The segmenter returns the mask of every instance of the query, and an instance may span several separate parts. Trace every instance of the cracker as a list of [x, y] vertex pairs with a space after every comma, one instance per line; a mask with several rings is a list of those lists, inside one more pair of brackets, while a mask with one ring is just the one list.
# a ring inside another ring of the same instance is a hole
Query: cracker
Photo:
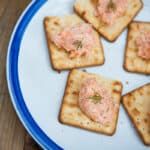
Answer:
[[146, 145], [150, 145], [150, 83], [149, 83], [123, 96], [123, 105], [129, 116], [140, 136], [143, 141]]
[[93, 131], [98, 133], [102, 133], [108, 135], [112, 135], [115, 133], [116, 129], [119, 111], [119, 107], [118, 109], [113, 117], [113, 119], [112, 123], [106, 126], [99, 123], [93, 121], [86, 116], [80, 109], [78, 105], [78, 98], [79, 92], [83, 79], [87, 78], [88, 77], [92, 77], [96, 78], [96, 80], [105, 86], [110, 92], [112, 96], [113, 102], [120, 105], [120, 100], [122, 89], [122, 84], [118, 81], [111, 80], [103, 77], [99, 75], [89, 73], [77, 70], [73, 69], [75, 70], [70, 71], [69, 76], [68, 74], [68, 79], [62, 103], [61, 108], [59, 115], [59, 120], [61, 123], [77, 127], [88, 130]]
[[74, 8], [77, 13], [78, 14], [85, 20], [93, 25], [94, 28], [103, 36], [107, 39], [107, 40], [112, 41], [116, 40], [117, 38], [121, 33], [133, 19], [140, 10], [141, 9], [143, 5], [141, 0], [128, 0], [128, 4], [129, 3], [126, 11], [124, 15], [116, 19], [115, 23], [113, 25], [107, 26], [109, 25], [104, 25], [104, 23], [97, 17], [95, 15], [96, 0], [76, 0], [75, 5], [74, 3]]
[[51, 17], [46, 17], [44, 20], [45, 30], [46, 32], [47, 42], [49, 49], [52, 66], [55, 70], [63, 70], [75, 68], [85, 67], [89, 66], [93, 66], [102, 65], [104, 62], [104, 55], [102, 45], [100, 41], [98, 33], [94, 30], [93, 31], [97, 40], [94, 47], [91, 51], [91, 54], [88, 56], [84, 56], [71, 59], [64, 49], [59, 49], [51, 40], [51, 35], [54, 35], [58, 33], [62, 30], [62, 28], [72, 25], [75, 25], [84, 21], [81, 18], [74, 14], [75, 15], [71, 15], [60, 17], [53, 16]]
[[149, 33], [150, 31], [150, 22], [145, 22], [136, 21], [132, 22], [129, 26], [127, 41], [125, 53], [124, 67], [125, 69], [126, 70], [130, 72], [140, 73], [145, 74], [150, 74], [150, 60], [147, 60], [143, 59], [137, 55], [138, 51], [135, 41], [136, 39], [140, 34], [139, 29], [144, 28], [144, 30], [148, 31]]

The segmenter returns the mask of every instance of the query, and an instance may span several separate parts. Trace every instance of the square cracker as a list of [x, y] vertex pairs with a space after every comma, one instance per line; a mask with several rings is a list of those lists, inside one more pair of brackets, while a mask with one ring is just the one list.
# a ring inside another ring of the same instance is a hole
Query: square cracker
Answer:
[[60, 32], [63, 28], [71, 25], [75, 25], [84, 21], [81, 18], [74, 14], [75, 15], [69, 15], [61, 17], [51, 16], [53, 17], [46, 17], [44, 20], [45, 30], [47, 39], [47, 43], [49, 48], [50, 56], [53, 69], [58, 70], [64, 70], [68, 69], [84, 67], [91, 66], [102, 65], [104, 62], [104, 55], [102, 45], [100, 41], [98, 33], [94, 30], [93, 31], [96, 37], [97, 41], [94, 47], [91, 51], [91, 54], [88, 56], [84, 56], [71, 59], [69, 57], [68, 53], [63, 49], [59, 49], [51, 40], [51, 35], [54, 35]]
[[135, 41], [136, 39], [140, 34], [139, 29], [143, 28], [145, 30], [149, 32], [150, 32], [150, 22], [145, 22], [136, 21], [132, 22], [129, 26], [127, 40], [126, 48], [125, 53], [124, 67], [127, 71], [132, 72], [140, 73], [145, 74], [150, 74], [150, 60], [145, 60], [141, 58], [137, 55], [138, 51]]
[[86, 116], [80, 109], [78, 105], [78, 98], [79, 92], [83, 79], [88, 77], [92, 77], [96, 78], [96, 80], [105, 86], [110, 92], [112, 96], [113, 101], [117, 104], [120, 105], [120, 101], [122, 89], [122, 84], [118, 81], [113, 80], [105, 78], [99, 75], [89, 73], [77, 70], [73, 69], [75, 70], [70, 71], [69, 76], [68, 74], [68, 79], [61, 107], [59, 116], [59, 120], [61, 123], [77, 127], [88, 130], [96, 132], [101, 133], [108, 135], [112, 135], [115, 133], [116, 129], [119, 111], [119, 107], [113, 118], [113, 121], [108, 125], [107, 126], [93, 121]]
[[142, 0], [126, 0], [128, 1], [128, 5], [126, 13], [122, 16], [116, 19], [115, 23], [114, 24], [109, 26], [104, 24], [101, 20], [100, 22], [100, 18], [99, 18], [94, 15], [95, 13], [96, 1], [98, 0], [76, 0], [75, 5], [74, 3], [74, 8], [77, 13], [78, 14], [85, 20], [93, 25], [93, 26], [100, 34], [104, 36], [107, 40], [112, 41], [116, 40], [117, 38], [121, 33], [127, 26], [132, 20], [142, 7], [143, 5], [141, 1]]
[[150, 145], [150, 83], [149, 83], [123, 96], [123, 105], [129, 116], [135, 127], [144, 143], [147, 145]]

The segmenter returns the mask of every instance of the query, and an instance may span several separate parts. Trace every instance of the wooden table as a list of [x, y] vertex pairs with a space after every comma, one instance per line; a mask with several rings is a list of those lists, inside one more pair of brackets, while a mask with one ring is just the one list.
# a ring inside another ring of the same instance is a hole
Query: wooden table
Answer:
[[5, 67], [6, 59], [7, 49], [10, 37], [11, 34], [14, 26], [18, 18], [22, 12], [31, 0], [0, 0], [0, 150], [40, 150], [39, 146], [35, 143], [26, 131], [20, 122], [12, 106], [10, 98], [7, 87], [6, 78], [6, 65]]

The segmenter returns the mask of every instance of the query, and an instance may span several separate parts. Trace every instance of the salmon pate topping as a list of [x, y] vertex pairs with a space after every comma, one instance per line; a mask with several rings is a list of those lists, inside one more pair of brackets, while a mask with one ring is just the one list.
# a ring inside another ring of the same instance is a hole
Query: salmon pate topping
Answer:
[[138, 50], [138, 56], [146, 60], [149, 60], [150, 58], [150, 32], [141, 31], [140, 36], [139, 35], [136, 39], [136, 43]]
[[80, 90], [79, 95], [79, 106], [83, 113], [92, 120], [96, 122], [100, 123], [104, 125], [112, 122], [113, 117], [115, 112], [117, 111], [118, 107], [118, 105], [113, 103], [112, 96], [111, 98], [111, 93], [101, 84], [97, 82], [95, 78], [87, 78], [83, 83]]
[[98, 0], [96, 8], [96, 16], [100, 18], [102, 21], [104, 23], [108, 25], [113, 25], [115, 21], [117, 18], [122, 16], [125, 12], [127, 8], [128, 3], [127, 0]]
[[72, 58], [78, 57], [86, 55], [88, 55], [94, 46], [95, 42], [96, 42], [96, 38], [94, 32], [94, 31], [91, 25], [87, 23], [79, 23], [79, 24], [68, 27], [66, 27], [60, 32], [52, 37], [52, 41], [59, 47], [57, 48], [61, 48], [65, 49], [66, 52], [69, 53], [69, 57]]

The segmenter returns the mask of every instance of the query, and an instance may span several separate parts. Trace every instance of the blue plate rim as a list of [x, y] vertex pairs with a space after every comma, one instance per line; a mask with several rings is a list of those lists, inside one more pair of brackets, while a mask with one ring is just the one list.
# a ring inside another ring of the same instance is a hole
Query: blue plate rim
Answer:
[[45, 134], [32, 117], [25, 103], [21, 90], [19, 82], [18, 67], [18, 60], [21, 42], [25, 31], [28, 25], [32, 18], [36, 13], [47, 1], [48, 0], [34, 0], [29, 4], [20, 17], [14, 29], [9, 43], [7, 55], [6, 64], [6, 75], [9, 93], [11, 98], [12, 103], [19, 118], [26, 129], [29, 133], [35, 140], [43, 149], [50, 149], [61, 150], [62, 148], [53, 141]]

